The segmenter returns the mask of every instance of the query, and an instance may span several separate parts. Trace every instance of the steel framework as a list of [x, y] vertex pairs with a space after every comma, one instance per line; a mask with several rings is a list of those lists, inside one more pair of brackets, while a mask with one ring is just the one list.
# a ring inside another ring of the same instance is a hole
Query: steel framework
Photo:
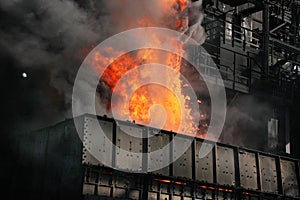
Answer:
[[[174, 132], [161, 131], [127, 122], [117, 121], [104, 117], [86, 115], [79, 118], [83, 126], [78, 134], [72, 119], [48, 128], [29, 134], [24, 135], [19, 138], [18, 152], [18, 162], [24, 166], [16, 166], [13, 178], [12, 191], [20, 191], [10, 193], [12, 199], [17, 199], [19, 196], [26, 199], [72, 199], [76, 200], [87, 199], [179, 199], [183, 200], [212, 199], [253, 199], [257, 200], [278, 199], [299, 199], [299, 160], [291, 158], [223, 144], [217, 143], [208, 155], [199, 159], [198, 151], [204, 140], [191, 138], [192, 143], [182, 156], [165, 168], [148, 173], [137, 173], [136, 168], [139, 164], [143, 170], [153, 161], [144, 154], [138, 158], [133, 157], [135, 152], [142, 152], [146, 153], [161, 148], [175, 136]], [[105, 132], [105, 137], [110, 138], [115, 146], [127, 150], [127, 155], [120, 160], [117, 150], [101, 140], [95, 143], [94, 136], [98, 134], [95, 123], [100, 124]], [[108, 167], [97, 160], [89, 153], [93, 147], [102, 161], [112, 164], [113, 168]], [[134, 134], [147, 133], [153, 136], [148, 138], [136, 138]], [[123, 130], [131, 130], [131, 136], [123, 132]], [[176, 151], [176, 146], [170, 147], [170, 152]], [[177, 136], [187, 138], [184, 134]], [[82, 144], [80, 137], [84, 139]], [[161, 158], [157, 158], [160, 163]]]
[[207, 32], [208, 38], [204, 46], [213, 57], [223, 75], [225, 81], [228, 88], [247, 93], [254, 89], [260, 89], [267, 86], [267, 91], [276, 91], [275, 96], [292, 98], [294, 92], [299, 82], [299, 66], [300, 38], [299, 23], [300, 5], [299, 1], [293, 0], [287, 1], [281, 0], [235, 1], [215, 0], [210, 3], [205, 2], [205, 13], [207, 15], [203, 24]]

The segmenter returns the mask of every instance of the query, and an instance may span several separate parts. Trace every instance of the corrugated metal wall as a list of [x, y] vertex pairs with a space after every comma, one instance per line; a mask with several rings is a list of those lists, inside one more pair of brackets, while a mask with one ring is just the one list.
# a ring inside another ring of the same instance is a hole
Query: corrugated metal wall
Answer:
[[19, 143], [18, 147], [19, 157], [17, 162], [19, 165], [14, 167], [13, 182], [11, 188], [11, 192], [8, 193], [8, 199], [38, 199], [43, 200], [58, 199], [67, 199], [78, 200], [82, 199], [83, 168], [82, 163], [82, 143], [79, 138], [72, 119], [53, 126], [39, 131], [20, 135], [18, 139]]

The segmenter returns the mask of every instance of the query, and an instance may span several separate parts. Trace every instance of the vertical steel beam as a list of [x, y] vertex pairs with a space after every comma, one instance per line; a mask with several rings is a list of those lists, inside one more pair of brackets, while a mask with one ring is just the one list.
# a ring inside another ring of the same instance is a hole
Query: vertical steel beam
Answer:
[[143, 129], [142, 149], [142, 153], [143, 151], [142, 158], [142, 171], [146, 173], [148, 172], [148, 149], [149, 129], [145, 127]]
[[298, 160], [295, 164], [296, 167], [295, 167], [297, 179], [298, 192], [300, 195], [300, 163]]
[[[239, 157], [239, 149], [240, 148], [236, 147], [234, 149], [234, 159], [235, 175], [235, 188], [241, 188], [239, 187], [241, 187], [240, 174]], [[240, 190], [236, 189], [235, 189], [236, 193], [235, 199], [242, 199], [242, 195]]]
[[265, 0], [265, 2], [263, 12], [263, 35], [262, 52], [262, 64], [264, 72], [263, 73], [264, 76], [262, 77], [267, 80], [268, 80], [269, 76], [269, 48], [270, 42], [269, 38], [270, 26], [270, 17], [269, 4], [269, 0]]
[[145, 175], [140, 176], [142, 177], [142, 192], [141, 190], [142, 194], [140, 195], [142, 199], [143, 200], [147, 200], [148, 198], [149, 185], [150, 181], [150, 175], [149, 177], [146, 173]]
[[[174, 133], [167, 133], [169, 134], [170, 148], [169, 147], [170, 151], [170, 155], [169, 157], [170, 161], [173, 161], [174, 157], [174, 152], [173, 154], [174, 150], [174, 142], [173, 138], [175, 137]], [[173, 170], [174, 165], [173, 163], [175, 162], [171, 162], [169, 166], [169, 176], [173, 176], [174, 172], [174, 168]]]
[[117, 124], [115, 120], [114, 120], [113, 124], [112, 141], [113, 145], [112, 152], [112, 167], [115, 168], [116, 166], [116, 148], [117, 132]]
[[194, 139], [192, 143], [192, 149], [191, 147], [192, 157], [192, 179], [196, 181], [197, 181], [196, 174], [196, 151], [195, 153], [196, 149], [196, 139]]
[[291, 151], [290, 146], [291, 148], [290, 141], [291, 143], [290, 138], [290, 111], [288, 106], [286, 106], [285, 111], [285, 141], [284, 145], [285, 143], [284, 149], [285, 147], [285, 152], [289, 154], [291, 153]]
[[234, 149], [234, 158], [235, 174], [235, 187], [240, 188], [240, 173], [239, 158], [239, 149], [240, 148], [236, 147]]
[[251, 92], [252, 80], [252, 64], [249, 50], [247, 53], [247, 62], [248, 78], [248, 91]]
[[236, 84], [236, 62], [237, 58], [236, 57], [236, 53], [234, 52], [233, 67], [233, 90], [235, 90]]
[[279, 156], [278, 155], [275, 159], [276, 165], [277, 178], [278, 188], [278, 192], [279, 194], [283, 194], [283, 189], [282, 176], [281, 169], [280, 160], [281, 160]]
[[261, 191], [262, 188], [261, 183], [262, 183], [261, 180], [261, 172], [260, 167], [259, 154], [257, 151], [255, 154], [256, 163], [257, 173], [257, 185], [258, 191]]
[[216, 156], [217, 152], [216, 147], [218, 145], [214, 145], [213, 150], [212, 148], [213, 156], [213, 183], [216, 184], [217, 184], [217, 163], [216, 158], [217, 160], [217, 154]]

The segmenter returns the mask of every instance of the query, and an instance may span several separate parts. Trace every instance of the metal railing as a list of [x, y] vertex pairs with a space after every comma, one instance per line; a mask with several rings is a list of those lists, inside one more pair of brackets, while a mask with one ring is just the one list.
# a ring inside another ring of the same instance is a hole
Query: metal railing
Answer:
[[[264, 71], [262, 65], [263, 58], [261, 54], [262, 50], [262, 40], [263, 36], [262, 32], [234, 24], [232, 21], [226, 20], [223, 14], [214, 15], [213, 12], [208, 11], [207, 14], [206, 20], [203, 25], [207, 33], [207, 40], [204, 46], [208, 51], [210, 55], [215, 62], [222, 75], [223, 79], [227, 82], [226, 86], [232, 89], [245, 92], [249, 92], [252, 88], [253, 83], [260, 81], [264, 76]], [[293, 95], [287, 93], [291, 93], [294, 89], [295, 83], [295, 79], [283, 75], [285, 74], [284, 70], [278, 75], [271, 71], [268, 80], [271, 86], [285, 92], [285, 93], [279, 93], [285, 97]], [[274, 43], [271, 42], [270, 48], [271, 58], [276, 51], [274, 49]], [[229, 55], [230, 60], [224, 55]]]

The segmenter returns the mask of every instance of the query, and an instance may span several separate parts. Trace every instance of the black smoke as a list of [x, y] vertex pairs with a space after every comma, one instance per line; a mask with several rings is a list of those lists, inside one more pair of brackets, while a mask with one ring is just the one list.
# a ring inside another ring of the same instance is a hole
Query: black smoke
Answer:
[[[29, 131], [33, 129], [37, 129], [63, 119], [71, 117], [70, 107], [73, 82], [78, 69], [82, 61], [93, 45], [97, 44], [110, 33], [103, 27], [107, 27], [106, 13], [103, 12], [100, 1], [83, 1], [61, 0], [43, 1], [45, 0], [20, 0], [14, 1], [2, 0], [0, 3], [0, 27], [0, 40], [2, 71], [2, 99], [6, 100], [5, 109], [5, 114], [9, 115], [14, 124], [13, 128], [22, 129], [22, 131]], [[26, 79], [21, 76], [24, 71], [29, 75]]]
[[[0, 0], [0, 44], [1, 74], [1, 89], [2, 109], [0, 154], [1, 158], [1, 182], [5, 184], [2, 188], [7, 191], [12, 179], [12, 170], [16, 164], [16, 158], [17, 146], [15, 143], [21, 133], [27, 133], [42, 128], [71, 117], [70, 111], [73, 82], [78, 69], [83, 59], [90, 49], [94, 45], [106, 38], [108, 34], [108, 29], [102, 28], [107, 26], [108, 20], [106, 20], [107, 13], [103, 12], [101, 5], [101, 1], [92, 1], [54, 0], [49, 1], [41, 0]], [[27, 74], [27, 78], [21, 77], [24, 72]]]

